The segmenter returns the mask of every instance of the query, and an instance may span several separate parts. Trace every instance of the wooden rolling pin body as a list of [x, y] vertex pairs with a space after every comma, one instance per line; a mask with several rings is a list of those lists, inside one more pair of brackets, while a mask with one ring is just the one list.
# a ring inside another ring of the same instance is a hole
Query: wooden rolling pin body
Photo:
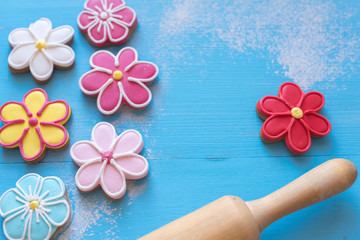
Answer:
[[263, 198], [249, 202], [245, 202], [239, 198], [234, 196], [225, 196], [191, 213], [168, 224], [139, 239], [142, 240], [218, 240], [228, 240], [232, 239], [249, 240], [258, 240], [262, 231], [273, 222], [291, 213], [336, 195], [348, 189], [355, 181], [357, 177], [357, 170], [353, 163], [344, 159], [334, 159], [326, 162], [308, 172], [282, 188]]

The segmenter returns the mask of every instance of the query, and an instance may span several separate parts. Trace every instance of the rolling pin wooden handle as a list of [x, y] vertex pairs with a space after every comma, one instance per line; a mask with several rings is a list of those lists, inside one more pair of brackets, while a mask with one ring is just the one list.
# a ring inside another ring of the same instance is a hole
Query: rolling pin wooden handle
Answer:
[[238, 197], [230, 196], [225, 196], [193, 212], [170, 223], [140, 238], [142, 240], [231, 240], [235, 239], [244, 240], [259, 240], [262, 229], [263, 230], [274, 221], [293, 212], [331, 197], [344, 191], [352, 185], [356, 179], [357, 175], [357, 171], [353, 163], [344, 159], [333, 159], [322, 164], [284, 187], [265, 197], [255, 201], [245, 202]]
[[255, 220], [258, 224], [261, 232], [269, 225], [275, 221], [291, 213], [309, 206], [334, 196], [348, 189], [355, 181], [357, 177], [357, 170], [353, 163], [348, 160], [342, 159], [334, 159], [326, 162], [308, 172], [282, 188], [263, 198], [248, 202], [247, 204], [254, 216]]

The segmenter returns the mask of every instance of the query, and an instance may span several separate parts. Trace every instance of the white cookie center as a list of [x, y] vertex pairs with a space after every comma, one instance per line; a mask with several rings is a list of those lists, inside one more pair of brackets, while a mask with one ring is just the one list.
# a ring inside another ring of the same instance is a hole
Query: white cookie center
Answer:
[[108, 13], [106, 12], [101, 12], [100, 17], [102, 20], [106, 20], [108, 17]]

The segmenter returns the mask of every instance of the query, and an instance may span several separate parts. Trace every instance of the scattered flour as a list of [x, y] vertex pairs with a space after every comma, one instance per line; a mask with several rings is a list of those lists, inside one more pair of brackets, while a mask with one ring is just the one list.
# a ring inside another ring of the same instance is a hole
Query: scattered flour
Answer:
[[[360, 6], [360, 2], [352, 5], [336, 5], [332, 0], [302, 0], [298, 1], [288, 0], [258, 1], [238, 0], [175, 0], [165, 9], [165, 13], [160, 25], [160, 38], [171, 39], [175, 53], [186, 51], [186, 45], [176, 44], [187, 36], [198, 37], [207, 36], [214, 41], [221, 40], [231, 48], [244, 53], [260, 52], [264, 56], [269, 56], [273, 61], [274, 68], [280, 68], [273, 71], [291, 79], [306, 89], [310, 88], [314, 83], [323, 81], [331, 82], [349, 74], [360, 55], [360, 35], [356, 25], [351, 18]], [[176, 55], [174, 59], [180, 59], [182, 55]]]
[[[63, 232], [59, 234], [57, 239], [62, 240], [82, 240], [95, 235], [91, 230], [93, 226], [99, 226], [102, 224], [106, 223], [107, 227], [103, 237], [111, 237], [119, 231], [118, 222], [122, 215], [122, 209], [111, 207], [111, 201], [106, 199], [102, 200], [95, 194], [81, 194], [77, 189], [73, 182], [69, 181], [65, 183], [68, 187], [68, 193], [71, 197], [72, 211], [72, 221]], [[143, 193], [147, 186], [147, 181], [140, 185], [131, 181], [127, 181], [127, 194], [129, 198], [128, 205], [129, 207], [137, 197]]]

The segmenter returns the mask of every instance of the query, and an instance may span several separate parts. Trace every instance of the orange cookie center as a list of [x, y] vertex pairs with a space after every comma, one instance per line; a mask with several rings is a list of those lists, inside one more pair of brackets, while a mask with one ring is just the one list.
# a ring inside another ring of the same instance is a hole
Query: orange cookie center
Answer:
[[117, 80], [121, 80], [123, 77], [123, 73], [119, 70], [117, 70], [113, 72], [113, 79]]
[[40, 40], [36, 41], [35, 45], [38, 50], [41, 51], [42, 49], [46, 49], [47, 47], [46, 41], [44, 40]]
[[303, 117], [303, 112], [300, 108], [296, 107], [292, 109], [291, 110], [292, 117], [297, 118], [295, 119], [299, 119]]

